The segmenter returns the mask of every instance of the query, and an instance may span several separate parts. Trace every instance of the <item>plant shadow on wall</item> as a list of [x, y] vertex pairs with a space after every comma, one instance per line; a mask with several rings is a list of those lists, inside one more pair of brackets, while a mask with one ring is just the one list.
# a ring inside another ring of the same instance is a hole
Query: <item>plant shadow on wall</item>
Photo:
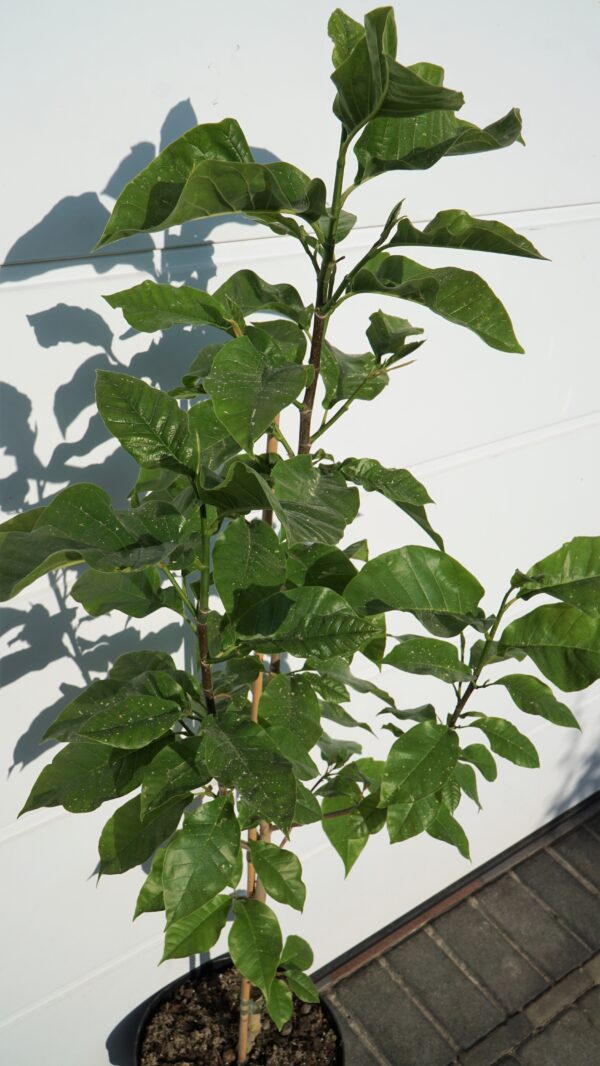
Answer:
[[[124, 506], [136, 476], [136, 464], [121, 448], [95, 459], [94, 453], [113, 439], [93, 404], [97, 370], [123, 370], [166, 390], [176, 385], [199, 349], [220, 335], [209, 327], [188, 331], [181, 326], [156, 335], [150, 345], [132, 328], [116, 337], [100, 311], [62, 302], [26, 316], [39, 348], [39, 357], [52, 356], [57, 364], [64, 345], [80, 345], [85, 354], [74, 375], [55, 390], [52, 410], [63, 440], [55, 447], [47, 463], [39, 460], [40, 436], [31, 399], [9, 382], [0, 381], [0, 449], [14, 461], [14, 472], [0, 480], [0, 508], [6, 516], [49, 503], [65, 483], [94, 482], [110, 494], [116, 506]], [[218, 218], [184, 224], [178, 237], [166, 233], [159, 252], [147, 234], [124, 243], [124, 251], [88, 255], [111, 215], [96, 192], [65, 196], [9, 249], [0, 273], [0, 282], [28, 281], [70, 264], [91, 266], [99, 274], [107, 274], [116, 266], [128, 266], [154, 279], [205, 286], [215, 273], [209, 237], [219, 225]], [[40, 603], [26, 608], [4, 607], [0, 624], [0, 635], [9, 637], [2, 667], [3, 688], [62, 659], [69, 659], [77, 668], [83, 685], [89, 685], [96, 674], [104, 674], [119, 655], [137, 649], [177, 651], [182, 643], [181, 625], [174, 623], [141, 636], [131, 618], [114, 633], [97, 639], [89, 630], [90, 621], [67, 595], [73, 574], [65, 571], [47, 575], [56, 609]], [[150, 141], [134, 145], [112, 174], [101, 194], [115, 201], [125, 185], [171, 142], [198, 122], [189, 100], [183, 100], [167, 113], [156, 148]], [[32, 762], [57, 742], [41, 742], [47, 727], [79, 691], [78, 685], [62, 682], [57, 700], [36, 714], [14, 749], [12, 770]], [[117, 354], [121, 341], [140, 343], [140, 347], [125, 363]], [[91, 415], [81, 435], [72, 440], [72, 428], [89, 407]], [[271, 162], [277, 158], [265, 149], [252, 148], [258, 162]], [[254, 222], [240, 215], [238, 221], [251, 226]]]

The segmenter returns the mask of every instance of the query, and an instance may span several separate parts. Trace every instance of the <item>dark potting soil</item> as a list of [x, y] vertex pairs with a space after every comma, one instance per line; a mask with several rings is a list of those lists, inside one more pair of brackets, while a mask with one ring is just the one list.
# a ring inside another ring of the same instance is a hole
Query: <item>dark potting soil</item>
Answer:
[[[193, 976], [177, 987], [166, 1001], [162, 1002], [148, 1024], [142, 1041], [141, 1066], [235, 1066], [237, 1055], [239, 989], [239, 977], [233, 969], [209, 976]], [[305, 1004], [295, 999], [293, 1016], [280, 1033], [264, 1012], [261, 1021], [261, 1029], [249, 1054], [248, 1063], [252, 1066], [333, 1066], [336, 1059], [337, 1037], [319, 1004]]]

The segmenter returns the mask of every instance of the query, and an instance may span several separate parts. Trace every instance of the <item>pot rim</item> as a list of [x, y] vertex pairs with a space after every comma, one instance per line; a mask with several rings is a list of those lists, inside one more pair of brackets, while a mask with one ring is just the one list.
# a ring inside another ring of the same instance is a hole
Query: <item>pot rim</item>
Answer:
[[[231, 955], [223, 954], [214, 958], [210, 958], [193, 969], [178, 977], [156, 992], [149, 1000], [140, 1018], [136, 1031], [134, 1048], [135, 1066], [140, 1066], [142, 1043], [145, 1031], [151, 1018], [158, 1008], [169, 996], [173, 990], [193, 977], [201, 975], [209, 976], [227, 969], [233, 966]], [[337, 1041], [336, 1055], [332, 1066], [343, 1066], [345, 1059], [344, 1040], [339, 1024], [328, 1002], [324, 997], [320, 996], [319, 1004], [336, 1035]]]

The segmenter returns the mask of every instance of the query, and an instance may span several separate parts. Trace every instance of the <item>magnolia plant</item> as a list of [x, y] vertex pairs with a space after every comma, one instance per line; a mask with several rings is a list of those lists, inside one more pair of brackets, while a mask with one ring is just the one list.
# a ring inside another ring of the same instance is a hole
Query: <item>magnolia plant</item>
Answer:
[[[137, 331], [154, 332], [177, 325], [214, 328], [217, 340], [201, 348], [179, 387], [168, 394], [128, 374], [101, 371], [97, 378], [96, 405], [108, 429], [141, 467], [126, 510], [115, 510], [106, 492], [92, 484], [73, 484], [44, 505], [12, 518], [2, 526], [0, 563], [4, 599], [56, 568], [78, 569], [70, 594], [93, 617], [116, 610], [139, 619], [165, 607], [194, 638], [196, 668], [185, 672], [166, 652], [138, 650], [123, 655], [64, 708], [45, 735], [64, 745], [41, 772], [23, 810], [58, 805], [79, 813], [126, 795], [99, 837], [100, 873], [117, 874], [152, 859], [134, 912], [165, 911], [165, 959], [205, 952], [216, 943], [230, 915], [229, 951], [242, 980], [238, 1063], [245, 1063], [261, 1008], [281, 1027], [292, 1014], [293, 994], [311, 1003], [319, 999], [309, 975], [312, 949], [296, 934], [285, 939], [267, 897], [301, 911], [306, 897], [300, 861], [290, 846], [299, 828], [318, 821], [349, 872], [371, 836], [385, 827], [393, 844], [424, 832], [469, 854], [466, 836], [454, 814], [463, 794], [478, 805], [477, 774], [496, 779], [495, 755], [527, 768], [539, 765], [535, 748], [511, 721], [472, 709], [471, 697], [491, 684], [505, 688], [519, 710], [565, 727], [578, 726], [570, 710], [540, 678], [510, 667], [484, 679], [489, 666], [528, 659], [563, 692], [583, 689], [600, 677], [600, 537], [578, 537], [512, 579], [494, 614], [483, 611], [481, 583], [447, 552], [425, 513], [431, 497], [412, 474], [367, 456], [334, 458], [320, 448], [326, 432], [360, 402], [374, 401], [423, 342], [421, 329], [380, 309], [372, 312], [365, 332], [370, 351], [347, 355], [333, 344], [331, 321], [341, 303], [365, 293], [413, 302], [478, 335], [485, 344], [504, 352], [522, 352], [503, 304], [477, 274], [455, 267], [429, 268], [403, 254], [406, 247], [447, 248], [542, 258], [530, 242], [501, 222], [477, 219], [460, 209], [442, 210], [422, 229], [414, 225], [397, 202], [372, 247], [342, 274], [338, 248], [357, 222], [345, 206], [354, 190], [387, 171], [426, 169], [446, 157], [496, 150], [522, 140], [517, 109], [483, 128], [457, 117], [463, 95], [444, 86], [442, 68], [425, 62], [408, 67], [397, 62], [394, 11], [388, 6], [365, 15], [364, 27], [337, 9], [329, 19], [340, 142], [331, 197], [324, 183], [286, 162], [257, 163], [236, 120], [198, 125], [169, 146], [121, 192], [98, 246], [211, 216], [242, 215], [296, 241], [315, 273], [314, 306], [289, 283], [270, 284], [248, 268], [236, 272], [210, 294], [195, 287], [146, 282], [105, 297]], [[363, 493], [379, 492], [413, 520], [434, 545], [403, 545], [369, 559], [367, 542], [345, 540]], [[397, 670], [431, 676], [447, 684], [451, 707], [398, 708], [388, 692], [351, 672], [355, 654]], [[359, 743], [329, 736], [331, 726], [373, 730], [347, 711], [352, 692], [372, 694], [380, 703], [381, 758], [362, 757]], [[385, 637], [388, 611], [410, 615], [410, 634]], [[523, 603], [541, 594], [553, 599], [523, 613]], [[345, 181], [351, 146], [355, 157], [352, 179]], [[515, 603], [522, 609], [506, 625], [506, 616]], [[288, 439], [297, 417], [297, 445]], [[284, 409], [287, 438], [278, 422]]]

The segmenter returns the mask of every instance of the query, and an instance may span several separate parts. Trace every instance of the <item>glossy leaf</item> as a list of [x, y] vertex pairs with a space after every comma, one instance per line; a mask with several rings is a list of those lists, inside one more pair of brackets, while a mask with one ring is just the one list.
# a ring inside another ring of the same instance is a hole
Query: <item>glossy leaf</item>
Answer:
[[382, 802], [387, 803], [407, 803], [433, 795], [439, 790], [451, 775], [458, 759], [458, 740], [455, 732], [446, 727], [429, 721], [425, 721], [413, 727], [395, 742], [388, 755], [381, 788]]
[[357, 577], [350, 582], [345, 591], [345, 598], [358, 611], [369, 615], [389, 610], [408, 611], [416, 617], [434, 634], [440, 636], [453, 636], [482, 615], [478, 605], [484, 590], [476, 579], [461, 564], [443, 552], [420, 546], [408, 546], [387, 552], [367, 562]]
[[311, 1003], [318, 1003], [320, 999], [319, 992], [311, 978], [305, 973], [296, 969], [286, 969], [286, 977], [292, 992], [298, 998], [304, 1002]]
[[565, 604], [555, 604], [542, 606], [509, 624], [500, 636], [501, 647], [509, 649], [516, 648], [525, 652], [545, 676], [563, 691], [577, 691], [587, 687], [600, 677], [600, 618], [593, 617]]
[[149, 811], [158, 807], [175, 796], [192, 792], [208, 782], [211, 776], [200, 756], [201, 736], [174, 739], [162, 747], [144, 772], [141, 796], [141, 809], [143, 817]]
[[165, 932], [165, 947], [161, 963], [166, 959], [182, 959], [208, 951], [215, 945], [225, 926], [231, 906], [231, 899], [225, 895], [218, 895], [183, 918], [168, 923]]
[[216, 290], [214, 297], [223, 307], [239, 308], [244, 316], [263, 311], [275, 312], [288, 317], [306, 329], [310, 324], [311, 308], [305, 307], [297, 290], [289, 284], [270, 284], [258, 276], [254, 271], [246, 269], [236, 272]]
[[493, 752], [520, 766], [530, 768], [539, 768], [539, 759], [536, 749], [529, 739], [522, 734], [514, 725], [505, 719], [477, 714], [469, 724], [485, 733]]
[[294, 544], [290, 550], [287, 562], [287, 581], [294, 585], [318, 586], [329, 588], [342, 595], [349, 581], [356, 575], [357, 571], [345, 552], [331, 544], [312, 543], [314, 544]]
[[229, 434], [217, 417], [212, 403], [206, 399], [193, 405], [188, 412], [188, 419], [191, 432], [195, 435], [198, 442], [200, 463], [201, 468], [204, 472], [210, 471], [214, 474], [230, 459], [239, 452], [239, 445]]
[[296, 969], [304, 971], [311, 968], [313, 964], [314, 958], [312, 949], [305, 939], [295, 934], [291, 934], [286, 939], [281, 955], [280, 964], [286, 969]]
[[149, 872], [138, 895], [134, 915], [134, 921], [141, 913], [150, 913], [164, 910], [164, 900], [162, 882], [163, 868], [166, 848], [162, 847], [155, 852]]
[[121, 309], [126, 320], [135, 330], [142, 332], [154, 332], [167, 329], [174, 325], [211, 326], [231, 333], [240, 323], [216, 297], [188, 285], [176, 286], [169, 284], [160, 284], [147, 280], [138, 285], [106, 296], [105, 300], [111, 307]]
[[459, 760], [474, 764], [485, 779], [489, 781], [494, 781], [497, 777], [497, 768], [496, 763], [491, 753], [484, 745], [477, 743], [473, 743], [460, 750]]
[[205, 389], [212, 398], [215, 413], [233, 438], [248, 452], [252, 451], [253, 444], [269, 427], [277, 414], [294, 400], [312, 377], [312, 368], [293, 364], [280, 365], [255, 347], [246, 336], [227, 343], [216, 355], [209, 375], [205, 380]]
[[97, 375], [96, 398], [98, 409], [108, 429], [141, 466], [152, 468], [157, 466], [183, 473], [194, 474], [198, 464], [198, 454], [197, 443], [190, 430], [186, 413], [181, 410], [176, 400], [164, 393], [131, 376], [115, 372], [99, 371]]
[[279, 978], [275, 978], [270, 986], [266, 999], [266, 1005], [268, 1013], [278, 1029], [281, 1030], [291, 1017], [293, 1013], [293, 1004], [292, 993], [288, 984], [285, 980]]
[[344, 865], [345, 875], [347, 876], [367, 844], [369, 837], [369, 829], [366, 821], [358, 807], [360, 800], [360, 791], [356, 788], [340, 795], [328, 796], [324, 798], [322, 806], [323, 815], [330, 815], [348, 808], [348, 813], [323, 818], [323, 828], [329, 840], [341, 858]]
[[387, 807], [386, 820], [390, 843], [394, 844], [411, 838], [425, 831], [435, 818], [440, 807], [439, 800], [432, 795], [417, 800], [413, 800], [405, 803], [392, 803]]
[[213, 555], [214, 581], [225, 608], [231, 614], [239, 613], [254, 602], [271, 594], [281, 587], [285, 581], [286, 573], [285, 556], [275, 532], [265, 521], [255, 520], [249, 523], [240, 517], [229, 524], [216, 540]]
[[419, 327], [414, 327], [405, 319], [390, 315], [380, 310], [370, 315], [370, 324], [367, 329], [366, 334], [373, 352], [379, 361], [388, 353], [396, 358], [401, 358], [413, 351], [421, 342], [406, 343], [409, 337], [423, 334], [424, 330]]
[[403, 256], [391, 255], [381, 252], [359, 270], [352, 280], [352, 291], [356, 293], [374, 293], [402, 298], [425, 306], [435, 313], [453, 323], [470, 329], [491, 347], [501, 351], [523, 353], [522, 349], [516, 337], [506, 309], [484, 280], [474, 273], [454, 267], [428, 268]]
[[516, 674], [503, 677], [497, 680], [495, 684], [504, 686], [519, 709], [529, 714], [537, 715], [557, 725], [575, 728], [580, 728], [577, 720], [570, 709], [564, 704], [559, 702], [552, 693], [551, 689], [537, 678], [522, 674]]
[[183, 715], [179, 703], [156, 696], [129, 693], [123, 695], [120, 701], [113, 706], [91, 716], [88, 721], [78, 726], [76, 735], [115, 747], [131, 750], [139, 749], [169, 732], [171, 727]]
[[190, 800], [191, 796], [176, 797], [141, 819], [140, 797], [138, 795], [119, 808], [108, 821], [102, 831], [99, 843], [100, 865], [100, 874], [115, 874], [122, 873], [144, 862], [175, 830], [183, 812]]
[[168, 924], [193, 914], [206, 904], [230, 882], [233, 870], [237, 862], [240, 848], [240, 830], [231, 799], [225, 795], [205, 802], [186, 817], [183, 828], [175, 835], [166, 850], [163, 873], [163, 890]]
[[477, 781], [476, 775], [474, 769], [469, 765], [463, 762], [459, 761], [454, 771], [454, 776], [461, 790], [481, 809], [481, 804], [479, 800]]
[[389, 378], [372, 353], [349, 355], [325, 342], [321, 353], [321, 375], [325, 389], [323, 406], [326, 411], [343, 400], [350, 398], [354, 400], [372, 400], [389, 384]]
[[108, 573], [87, 569], [80, 576], [70, 590], [70, 595], [84, 607], [88, 614], [97, 617], [112, 610], [117, 610], [136, 618], [144, 617], [163, 606], [163, 601], [160, 595], [160, 577], [156, 570], [149, 568], [139, 572], [125, 573]]
[[455, 646], [444, 641], [431, 638], [407, 635], [400, 638], [398, 643], [386, 657], [383, 662], [406, 672], [430, 675], [450, 684], [471, 679], [471, 670], [458, 659], [458, 652]]
[[365, 36], [364, 27], [338, 8], [330, 16], [327, 28], [328, 34], [334, 43], [334, 47], [332, 56], [334, 67], [339, 67], [348, 57], [359, 40]]
[[389, 242], [390, 247], [413, 246], [440, 247], [499, 253], [540, 259], [544, 258], [528, 239], [517, 233], [504, 223], [472, 217], [466, 211], [453, 209], [439, 212], [421, 231], [406, 218], [402, 218]]
[[407, 470], [395, 468], [385, 468], [377, 460], [348, 458], [340, 464], [340, 470], [344, 477], [369, 491], [377, 491], [395, 504], [431, 536], [435, 543], [443, 550], [443, 540], [432, 528], [427, 517], [424, 505], [433, 502], [424, 486]]
[[[262, 694], [260, 705], [260, 722], [279, 751], [294, 764], [298, 764], [296, 768], [299, 777], [304, 779], [305, 775], [301, 770], [306, 755], [319, 739], [321, 731], [319, 704], [307, 678], [300, 676], [290, 676], [282, 674], [272, 678]], [[309, 770], [313, 770], [314, 764], [309, 759]], [[311, 771], [306, 777], [315, 776]]]
[[377, 634], [377, 627], [355, 613], [342, 597], [329, 589], [302, 587], [277, 594], [262, 601], [239, 618], [236, 625], [237, 632], [241, 638], [251, 643], [257, 650], [269, 652], [287, 651], [301, 658], [311, 656], [330, 658], [340, 655], [345, 656], [362, 648]]
[[251, 859], [259, 879], [262, 883], [268, 895], [280, 903], [291, 906], [299, 911], [303, 911], [306, 895], [306, 888], [302, 880], [302, 869], [299, 859], [293, 853], [274, 844], [257, 841], [249, 843]]
[[134, 539], [115, 513], [108, 495], [103, 489], [91, 484], [82, 483], [73, 485], [61, 491], [45, 509], [36, 526], [35, 533], [43, 529], [52, 534], [60, 536], [72, 542], [91, 563], [104, 552], [117, 551], [130, 546]]
[[301, 455], [291, 459], [278, 462], [273, 470], [273, 505], [286, 533], [288, 544], [316, 541], [326, 544], [336, 544], [343, 535], [344, 529], [357, 515], [359, 504], [359, 497], [356, 489], [348, 487], [344, 478], [336, 472], [322, 472], [314, 467], [308, 455]]
[[282, 950], [282, 938], [278, 920], [273, 911], [264, 903], [255, 899], [235, 900], [234, 907], [235, 918], [229, 936], [229, 950], [235, 966], [241, 974], [268, 996], [277, 968]]
[[544, 593], [578, 608], [585, 613], [595, 616], [600, 616], [600, 536], [595, 537], [576, 537], [564, 545], [560, 549], [534, 564], [518, 583], [519, 596], [526, 600], [539, 593]]
[[470, 860], [470, 850], [468, 841], [463, 829], [444, 804], [440, 804], [435, 818], [427, 827], [428, 834], [433, 837], [456, 847], [465, 859]]
[[125, 653], [119, 657], [111, 668], [109, 676], [111, 680], [123, 682], [132, 681], [141, 675], [151, 671], [157, 671], [175, 672], [175, 665], [171, 656], [164, 652], [158, 651], [139, 650]]

